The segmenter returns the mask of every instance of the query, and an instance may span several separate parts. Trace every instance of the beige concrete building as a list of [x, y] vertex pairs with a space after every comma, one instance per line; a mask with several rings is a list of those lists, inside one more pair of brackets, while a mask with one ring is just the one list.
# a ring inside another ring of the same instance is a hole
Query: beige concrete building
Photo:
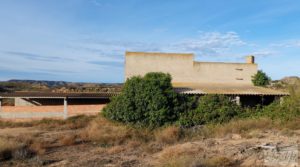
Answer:
[[172, 84], [178, 92], [188, 94], [220, 94], [229, 95], [236, 98], [238, 102], [243, 101], [249, 103], [250, 98], [253, 103], [257, 103], [262, 99], [270, 99], [267, 101], [272, 101], [277, 97], [288, 95], [288, 93], [278, 91], [271, 89], [253, 86], [251, 79], [258, 71], [258, 66], [255, 62], [254, 56], [247, 56], [244, 63], [205, 62], [199, 62], [194, 60], [194, 54], [166, 53], [158, 53], [136, 52], [126, 52], [125, 59], [125, 80], [133, 76], [142, 76], [149, 72], [162, 72], [171, 74], [172, 78]]
[[200, 62], [194, 61], [194, 54], [161, 53], [156, 53], [134, 52], [126, 52], [125, 67], [125, 79], [129, 78], [133, 76], [140, 75], [142, 76], [149, 72], [163, 72], [171, 74], [172, 78], [172, 82], [176, 84], [187, 83], [215, 84], [252, 84], [251, 80], [252, 76], [257, 73], [257, 64], [255, 64], [253, 56], [248, 56], [245, 63], [234, 63], [212, 62]]

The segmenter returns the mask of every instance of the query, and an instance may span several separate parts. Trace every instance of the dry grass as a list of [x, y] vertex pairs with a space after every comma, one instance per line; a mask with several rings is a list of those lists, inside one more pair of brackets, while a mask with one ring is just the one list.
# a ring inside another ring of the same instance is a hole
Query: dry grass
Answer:
[[20, 147], [21, 147], [20, 143], [18, 143], [12, 140], [10, 140], [6, 138], [0, 138], [0, 161], [3, 160], [4, 160], [12, 158], [12, 155], [15, 150], [16, 150]]
[[227, 123], [221, 124], [213, 124], [205, 125], [195, 129], [187, 129], [183, 130], [185, 141], [199, 140], [205, 138], [213, 138], [217, 137], [219, 138], [226, 137], [237, 134], [244, 138], [262, 138], [264, 137], [263, 133], [266, 131], [274, 130], [282, 132], [283, 135], [289, 136], [293, 135], [292, 131], [300, 129], [299, 118], [297, 118], [288, 121], [272, 120], [270, 118], [266, 118], [254, 119], [250, 118], [248, 119], [241, 119], [233, 120]]
[[295, 130], [299, 130], [300, 128], [300, 118], [295, 118], [295, 119], [287, 121], [288, 122], [285, 122], [283, 127], [288, 129]]
[[259, 138], [263, 137], [261, 134], [262, 131], [271, 130], [288, 131], [300, 129], [299, 119], [297, 119], [281, 122], [283, 121], [276, 120], [272, 120], [268, 118], [261, 118], [259, 119], [247, 119], [233, 120], [228, 123], [217, 125], [208, 125], [204, 127], [202, 131], [204, 131], [206, 135], [206, 136], [213, 137], [224, 137], [231, 134], [239, 134], [243, 137], [249, 138], [256, 137], [254, 138]]
[[229, 134], [239, 134], [243, 135], [253, 130], [258, 130], [271, 129], [273, 128], [273, 124], [272, 120], [268, 119], [246, 119], [244, 120], [235, 120], [228, 122], [230, 123], [219, 125], [217, 125], [212, 128], [213, 132], [212, 134], [216, 137], [223, 137]]
[[143, 143], [139, 141], [135, 140], [131, 140], [127, 142], [127, 147], [131, 149], [134, 149], [140, 147]]
[[48, 146], [46, 143], [38, 141], [36, 141], [32, 142], [29, 146], [30, 150], [34, 151], [37, 155], [44, 155], [46, 152], [46, 150]]
[[184, 156], [192, 156], [200, 153], [203, 152], [204, 149], [198, 146], [191, 143], [183, 143], [185, 144], [181, 144], [173, 145], [164, 149], [159, 155], [159, 159], [163, 160], [171, 158], [171, 159], [173, 158], [177, 159], [176, 158]]
[[165, 161], [157, 165], [157, 166], [162, 167], [185, 167], [200, 166], [197, 162], [197, 158], [196, 157], [188, 156], [180, 156], [182, 157], [171, 158], [165, 159]]
[[68, 146], [76, 144], [76, 140], [77, 138], [76, 134], [68, 134], [61, 136], [59, 140], [60, 145], [63, 146]]
[[117, 154], [122, 152], [126, 150], [127, 149], [123, 146], [114, 146], [110, 148], [105, 152], [108, 154], [112, 155], [113, 154]]
[[189, 141], [190, 140], [196, 140], [205, 138], [224, 137], [229, 136], [227, 135], [238, 134], [242, 136], [242, 137], [251, 138], [251, 135], [249, 135], [252, 131], [256, 131], [254, 132], [253, 133], [253, 137], [259, 137], [259, 135], [254, 133], [258, 133], [263, 130], [267, 130], [277, 128], [277, 126], [272, 120], [265, 118], [261, 118], [263, 119], [245, 119], [233, 120], [227, 123], [221, 124], [213, 124], [205, 125], [199, 128], [195, 129], [188, 129], [184, 130], [184, 132], [185, 140]]
[[182, 135], [182, 132], [180, 128], [176, 126], [170, 126], [163, 129], [160, 129], [155, 132], [155, 138], [157, 142], [165, 144], [173, 144], [179, 141]]
[[35, 126], [39, 127], [43, 129], [51, 130], [53, 129], [58, 130], [77, 129], [83, 128], [87, 126], [91, 120], [92, 121], [95, 117], [96, 116], [90, 116], [81, 115], [77, 116], [71, 117], [66, 120], [49, 119], [45, 119], [37, 121], [33, 121], [33, 126]]
[[219, 157], [205, 158], [201, 157], [196, 154], [192, 155], [183, 155], [178, 157], [174, 157], [166, 158], [158, 164], [157, 165], [157, 166], [164, 167], [207, 167], [229, 167], [238, 166], [238, 164], [236, 161], [226, 157], [221, 156]]
[[156, 153], [160, 151], [162, 151], [163, 147], [163, 145], [159, 143], [155, 142], [151, 142], [146, 144], [141, 145], [142, 150], [147, 153], [149, 154], [153, 154]]
[[43, 129], [49, 129], [47, 130], [56, 129], [74, 129], [83, 128], [87, 126], [89, 122], [95, 118], [95, 116], [90, 116], [81, 115], [77, 116], [71, 117], [66, 120], [56, 119], [46, 119], [31, 121], [18, 122], [4, 121], [0, 121], [0, 128], [4, 128], [23, 127], [39, 127]]
[[125, 126], [119, 125], [111, 122], [102, 117], [98, 117], [90, 123], [80, 135], [82, 140], [87, 141], [91, 141], [96, 142], [101, 144], [110, 145], [121, 144], [123, 143], [131, 137], [130, 130]]
[[215, 157], [208, 159], [203, 160], [203, 162], [201, 162], [203, 166], [210, 167], [228, 167], [237, 166], [236, 162], [233, 160], [229, 158], [221, 156], [222, 157]]

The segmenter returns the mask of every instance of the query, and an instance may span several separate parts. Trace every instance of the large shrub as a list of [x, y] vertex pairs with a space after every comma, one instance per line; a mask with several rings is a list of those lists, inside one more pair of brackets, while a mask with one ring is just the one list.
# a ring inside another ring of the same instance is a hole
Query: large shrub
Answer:
[[291, 120], [297, 118], [299, 118], [300, 114], [300, 90], [299, 90], [292, 88], [291, 87], [290, 96], [284, 97], [282, 101], [278, 100], [274, 101], [273, 103], [268, 106], [263, 107], [259, 112], [257, 112], [255, 116], [258, 117], [268, 117], [272, 119], [279, 119], [285, 121]]
[[253, 76], [252, 77], [252, 81], [255, 86], [266, 86], [270, 84], [271, 79], [268, 75], [267, 77], [267, 74], [260, 70]]
[[220, 123], [227, 122], [233, 118], [239, 115], [241, 111], [241, 107], [239, 106], [228, 97], [227, 96], [219, 95], [205, 95], [200, 98], [199, 104], [197, 108], [188, 112], [182, 114], [179, 121], [181, 125], [188, 126], [201, 125], [209, 123]]
[[189, 97], [177, 94], [173, 89], [171, 83], [171, 77], [169, 74], [159, 73], [149, 73], [142, 77], [139, 76], [133, 77], [127, 80], [121, 93], [119, 96], [113, 98], [112, 100], [103, 111], [104, 116], [110, 119], [126, 123], [130, 123], [138, 125], [153, 127], [161, 126], [165, 124], [169, 124], [177, 120], [178, 120], [180, 113], [185, 112], [192, 107], [192, 101]]

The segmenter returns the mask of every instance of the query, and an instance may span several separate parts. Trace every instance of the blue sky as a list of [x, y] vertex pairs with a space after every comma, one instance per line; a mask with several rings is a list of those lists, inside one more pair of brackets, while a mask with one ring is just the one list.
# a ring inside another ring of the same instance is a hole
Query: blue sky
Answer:
[[86, 82], [124, 82], [124, 51], [180, 52], [195, 53], [197, 61], [244, 62], [244, 56], [251, 54], [255, 56], [260, 68], [270, 75], [274, 79], [279, 79], [286, 76], [300, 76], [300, 1], [288, 0], [226, 0], [128, 0], [17, 0], [0, 0], [0, 80], [17, 79], [58, 80]]

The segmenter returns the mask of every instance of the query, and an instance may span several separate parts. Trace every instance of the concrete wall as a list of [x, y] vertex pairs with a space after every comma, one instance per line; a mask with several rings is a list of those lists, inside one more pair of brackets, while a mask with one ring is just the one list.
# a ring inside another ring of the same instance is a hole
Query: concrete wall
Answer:
[[252, 84], [251, 80], [253, 75], [257, 73], [257, 66], [256, 64], [236, 63], [220, 63], [200, 62], [195, 62], [194, 65], [193, 72], [194, 76], [192, 82], [207, 83], [222, 83], [229, 84], [227, 83], [242, 84]]
[[[44, 98], [15, 98], [14, 101], [15, 102], [14, 105], [17, 106], [37, 106], [48, 105], [46, 106], [53, 105], [63, 105], [64, 102], [63, 99]], [[109, 99], [99, 98], [82, 99], [78, 98], [79, 99], [68, 99], [68, 105], [81, 105], [98, 104], [105, 104], [109, 103]]]
[[[247, 63], [225, 63], [203, 62], [194, 62], [194, 54], [185, 54], [163, 53], [155, 53], [133, 52], [126, 52], [125, 61], [125, 79], [138, 75], [142, 76], [149, 72], [161, 72], [170, 73], [173, 79], [172, 82], [175, 83], [223, 83], [248, 84], [252, 84], [251, 81], [252, 76], [257, 72], [257, 64], [251, 63], [251, 61]], [[248, 56], [247, 60], [250, 58]]]
[[37, 102], [36, 101], [24, 98], [14, 98], [14, 105], [17, 106], [38, 106], [41, 104]]
[[129, 78], [133, 76], [140, 75], [142, 76], [149, 72], [162, 72], [169, 73], [171, 74], [173, 78], [173, 82], [180, 82], [191, 79], [191, 72], [193, 69], [193, 54], [175, 54], [167, 53], [169, 54], [153, 53], [130, 52], [126, 52], [125, 65], [125, 79]]
[[[11, 120], [15, 121], [22, 120], [30, 120], [48, 118], [56, 118], [63, 119], [64, 113], [63, 114], [64, 108], [63, 104], [59, 106], [2, 106], [2, 110], [0, 113], [0, 120]], [[68, 105], [68, 117], [79, 115], [95, 115], [99, 114], [106, 105], [107, 104], [99, 104], [95, 105]]]

